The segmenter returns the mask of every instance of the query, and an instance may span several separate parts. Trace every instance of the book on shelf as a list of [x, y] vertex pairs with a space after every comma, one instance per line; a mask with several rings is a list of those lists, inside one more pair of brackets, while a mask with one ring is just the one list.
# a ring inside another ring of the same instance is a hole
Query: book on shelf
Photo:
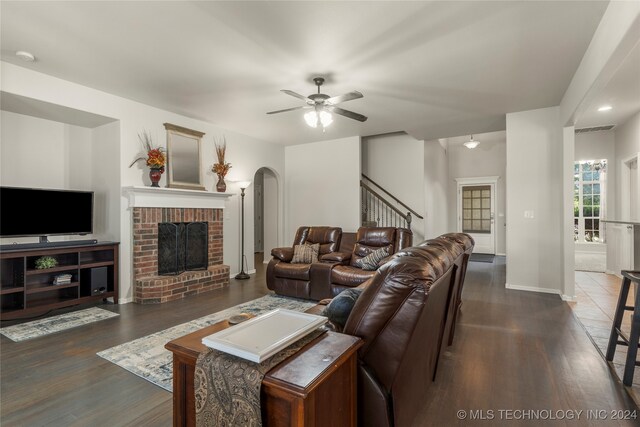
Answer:
[[60, 275], [57, 275], [54, 279], [53, 284], [55, 285], [59, 285], [70, 284], [72, 280], [72, 275], [70, 274], [64, 274]]

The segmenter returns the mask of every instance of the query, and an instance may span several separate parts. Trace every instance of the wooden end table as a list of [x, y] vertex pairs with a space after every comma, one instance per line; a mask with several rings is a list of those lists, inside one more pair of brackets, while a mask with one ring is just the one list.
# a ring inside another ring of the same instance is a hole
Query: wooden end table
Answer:
[[[262, 383], [261, 400], [264, 426], [294, 426], [298, 427], [331, 426], [357, 426], [357, 351], [363, 344], [361, 339], [353, 336], [331, 332], [327, 332], [309, 343], [296, 354], [277, 365], [265, 375]], [[201, 342], [202, 338], [229, 327], [228, 321], [223, 321], [166, 343], [165, 348], [173, 353], [173, 426], [195, 426], [194, 373], [198, 355], [208, 348]]]

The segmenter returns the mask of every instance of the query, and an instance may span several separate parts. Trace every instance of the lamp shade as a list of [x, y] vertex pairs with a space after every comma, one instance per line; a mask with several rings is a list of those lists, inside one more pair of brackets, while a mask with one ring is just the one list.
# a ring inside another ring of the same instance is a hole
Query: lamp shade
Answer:
[[242, 189], [245, 189], [250, 186], [252, 181], [250, 180], [246, 180], [248, 181], [237, 181], [237, 185]]

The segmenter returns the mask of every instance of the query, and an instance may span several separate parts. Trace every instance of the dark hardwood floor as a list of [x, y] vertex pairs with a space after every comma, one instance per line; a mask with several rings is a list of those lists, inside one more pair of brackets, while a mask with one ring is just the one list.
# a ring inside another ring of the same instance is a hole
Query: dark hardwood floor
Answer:
[[[637, 410], [634, 404], [591, 343], [569, 307], [556, 296], [506, 290], [504, 260], [498, 257], [495, 264], [470, 263], [463, 296], [464, 302], [454, 344], [445, 352], [439, 366], [436, 381], [425, 395], [421, 426], [540, 425], [540, 421], [500, 420], [500, 410], [605, 410], [611, 419], [611, 410]], [[260, 265], [257, 274], [247, 281], [232, 281], [229, 288], [166, 304], [145, 306], [135, 304], [101, 306], [119, 313], [119, 317], [29, 341], [15, 343], [2, 336], [0, 340], [1, 393], [0, 422], [3, 426], [134, 426], [171, 426], [171, 394], [97, 356], [96, 352], [267, 294], [264, 278], [264, 266]], [[494, 419], [482, 421], [458, 418], [458, 410], [492, 410]], [[590, 420], [584, 412], [579, 420], [547, 420], [543, 425], [604, 425], [602, 420]], [[639, 425], [637, 421], [607, 421], [606, 425]]]

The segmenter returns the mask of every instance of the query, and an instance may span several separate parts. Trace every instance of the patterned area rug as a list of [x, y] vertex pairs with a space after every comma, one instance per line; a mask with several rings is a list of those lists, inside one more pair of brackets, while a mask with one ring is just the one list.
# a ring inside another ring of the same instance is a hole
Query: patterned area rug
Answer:
[[101, 357], [163, 388], [172, 393], [172, 353], [163, 347], [167, 342], [228, 318], [233, 315], [245, 312], [257, 315], [279, 308], [304, 311], [318, 303], [315, 302], [284, 297], [271, 294], [195, 320], [125, 343], [97, 353]]
[[20, 324], [0, 329], [1, 334], [16, 342], [24, 341], [81, 326], [91, 323], [118, 316], [119, 314], [96, 307], [86, 309], [72, 312]]

